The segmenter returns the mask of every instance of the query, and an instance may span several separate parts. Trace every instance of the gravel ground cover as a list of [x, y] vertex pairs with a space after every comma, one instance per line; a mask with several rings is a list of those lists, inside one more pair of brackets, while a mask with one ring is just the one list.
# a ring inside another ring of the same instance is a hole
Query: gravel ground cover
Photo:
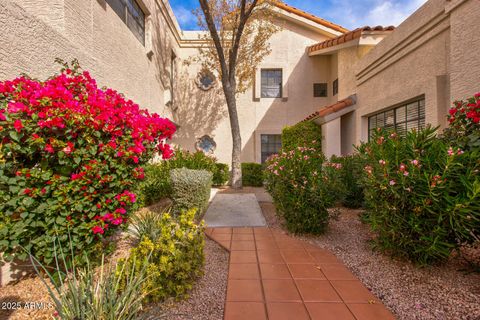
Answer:
[[[182, 300], [171, 300], [161, 303], [153, 303], [145, 306], [143, 313], [138, 315], [138, 319], [199, 320], [218, 320], [223, 319], [228, 273], [228, 267], [229, 253], [214, 242], [206, 237], [205, 248], [205, 261], [204, 274], [197, 282], [187, 298]], [[48, 295], [48, 291], [36, 275], [32, 275], [17, 282], [17, 283], [0, 288], [0, 320], [25, 320], [36, 319], [40, 320], [53, 319], [54, 307]], [[118, 234], [116, 238], [116, 251], [107, 259], [111, 263], [115, 263], [118, 258], [126, 257], [133, 244], [132, 239], [124, 234]], [[147, 209], [159, 212], [169, 203], [161, 202]]]
[[219, 320], [223, 319], [224, 310], [226, 295], [228, 272], [228, 264], [229, 256], [228, 252], [213, 241], [207, 238], [205, 245], [205, 253], [206, 259], [204, 275], [197, 283], [190, 294], [189, 298], [181, 301], [168, 301], [164, 303], [152, 304], [146, 307], [145, 314], [139, 318], [151, 320], [157, 319], [180, 320]]
[[[338, 220], [332, 220], [328, 232], [321, 236], [297, 237], [332, 251], [379, 299], [401, 320], [480, 320], [480, 273], [468, 273], [463, 271], [468, 267], [461, 258], [453, 258], [446, 265], [420, 268], [416, 267], [405, 261], [398, 261], [372, 250], [369, 241], [373, 237], [367, 225], [361, 223], [359, 219], [360, 210], [354, 210], [343, 208], [339, 208]], [[274, 205], [270, 203], [260, 203], [269, 227], [282, 229], [281, 221], [276, 217]]]

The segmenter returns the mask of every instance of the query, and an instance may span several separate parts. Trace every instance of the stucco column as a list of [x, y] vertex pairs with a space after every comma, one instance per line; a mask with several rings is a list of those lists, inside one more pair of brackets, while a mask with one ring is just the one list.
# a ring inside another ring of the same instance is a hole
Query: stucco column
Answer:
[[322, 150], [326, 157], [329, 158], [333, 155], [341, 155], [341, 117], [330, 121], [326, 123], [322, 124]]

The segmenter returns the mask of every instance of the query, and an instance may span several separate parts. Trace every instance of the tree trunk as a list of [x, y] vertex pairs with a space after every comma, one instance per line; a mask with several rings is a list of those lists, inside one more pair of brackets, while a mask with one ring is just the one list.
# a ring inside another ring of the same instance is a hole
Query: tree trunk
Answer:
[[223, 86], [227, 104], [228, 109], [231, 128], [231, 132], [233, 141], [232, 156], [232, 169], [231, 182], [232, 188], [237, 189], [242, 189], [242, 181], [241, 158], [242, 145], [241, 138], [240, 129], [237, 108], [236, 103], [236, 99], [234, 86], [224, 84]]

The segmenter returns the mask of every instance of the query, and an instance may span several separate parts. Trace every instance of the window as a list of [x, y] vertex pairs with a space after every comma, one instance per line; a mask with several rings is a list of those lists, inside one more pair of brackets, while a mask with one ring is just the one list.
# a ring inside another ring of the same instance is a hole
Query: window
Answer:
[[138, 4], [136, 0], [106, 0], [115, 13], [116, 13], [132, 32], [139, 41], [145, 46], [145, 15], [142, 9]]
[[199, 73], [197, 76], [196, 82], [198, 87], [202, 90], [207, 91], [214, 87], [216, 83], [216, 78], [215, 76], [208, 68], [204, 67]]
[[409, 131], [413, 129], [421, 129], [425, 127], [425, 99], [423, 98], [386, 111], [378, 113], [368, 118], [369, 126], [369, 138], [371, 137], [375, 129], [382, 128], [389, 130], [395, 130], [400, 135], [404, 135]]
[[338, 93], [338, 79], [337, 79], [333, 81], [333, 96], [337, 95]]
[[282, 97], [282, 69], [261, 69], [261, 98], [278, 98]]
[[314, 83], [314, 97], [327, 97], [328, 94], [327, 83]]
[[213, 138], [207, 135], [204, 136], [198, 139], [195, 145], [197, 151], [202, 151], [207, 154], [212, 154], [215, 150], [217, 145]]
[[272, 155], [277, 154], [280, 150], [282, 146], [281, 139], [281, 135], [272, 134], [274, 135], [269, 134], [271, 135], [261, 135], [261, 163], [265, 163], [268, 158]]

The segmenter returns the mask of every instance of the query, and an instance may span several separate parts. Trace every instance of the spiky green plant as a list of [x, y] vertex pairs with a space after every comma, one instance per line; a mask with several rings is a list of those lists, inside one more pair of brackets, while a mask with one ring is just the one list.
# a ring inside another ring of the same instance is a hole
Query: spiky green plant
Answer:
[[[41, 264], [38, 259], [30, 255], [31, 262], [43, 283], [47, 287], [50, 297], [53, 301], [59, 318], [63, 320], [135, 320], [142, 308], [142, 301], [148, 293], [141, 291], [142, 283], [147, 280], [145, 267], [147, 263], [133, 264], [129, 267], [125, 265], [119, 268], [105, 264], [103, 255], [99, 268], [93, 268], [91, 262], [87, 259], [86, 267], [77, 267], [74, 263], [70, 269], [67, 257], [61, 245], [59, 249], [54, 242], [54, 251], [55, 265], [54, 272], [48, 271], [48, 267]], [[53, 289], [48, 285], [47, 280], [52, 284]], [[136, 264], [141, 266], [135, 270]], [[73, 248], [70, 252], [73, 256]]]

